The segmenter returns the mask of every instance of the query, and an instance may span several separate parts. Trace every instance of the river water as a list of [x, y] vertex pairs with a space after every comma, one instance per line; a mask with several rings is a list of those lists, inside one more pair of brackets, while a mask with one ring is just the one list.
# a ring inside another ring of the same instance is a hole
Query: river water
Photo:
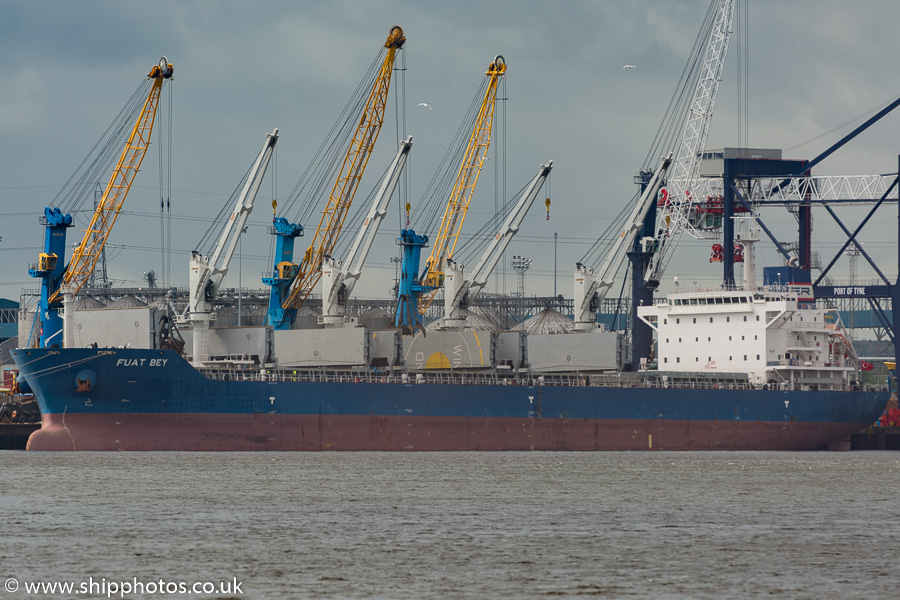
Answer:
[[[0, 537], [0, 598], [126, 597], [131, 598], [367, 598], [390, 599], [597, 598], [718, 599], [726, 598], [893, 599], [900, 597], [900, 452], [736, 453], [34, 453], [1, 451], [0, 512], [6, 524]], [[26, 592], [26, 585], [68, 582], [76, 587], [72, 594]], [[172, 592], [177, 584], [213, 584], [188, 590], [202, 593]]]

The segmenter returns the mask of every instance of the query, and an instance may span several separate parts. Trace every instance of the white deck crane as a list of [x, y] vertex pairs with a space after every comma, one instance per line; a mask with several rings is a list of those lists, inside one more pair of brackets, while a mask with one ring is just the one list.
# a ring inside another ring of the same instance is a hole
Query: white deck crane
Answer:
[[319, 322], [327, 328], [350, 326], [355, 326], [356, 322], [346, 319], [345, 303], [361, 275], [363, 267], [383, 219], [387, 212], [387, 207], [398, 183], [412, 146], [412, 135], [401, 142], [398, 152], [388, 169], [367, 215], [347, 256], [343, 262], [328, 256], [324, 258], [322, 268], [323, 297], [322, 316]]
[[[695, 89], [679, 146], [666, 187], [666, 199], [658, 212], [654, 248], [654, 252], [645, 271], [644, 280], [648, 287], [657, 287], [675, 247], [684, 231], [695, 233], [690, 218], [693, 204], [690, 183], [698, 178], [702, 153], [704, 149], [723, 72], [727, 50], [732, 28], [735, 0], [719, 0], [705, 49], [702, 67]], [[697, 232], [694, 237], [704, 237]]]
[[447, 259], [444, 286], [445, 301], [444, 308], [444, 318], [440, 325], [440, 329], [463, 329], [468, 313], [468, 304], [486, 285], [490, 276], [512, 239], [518, 232], [521, 224], [552, 169], [553, 161], [549, 160], [547, 164], [542, 164], [537, 174], [529, 184], [517, 203], [482, 255], [479, 261], [468, 278], [463, 279], [463, 265]]
[[596, 312], [614, 282], [615, 277], [642, 227], [652, 204], [657, 202], [657, 197], [672, 162], [670, 154], [661, 159], [659, 165], [632, 211], [625, 225], [610, 249], [602, 265], [595, 276], [591, 268], [577, 263], [574, 278], [574, 320], [577, 331], [588, 331], [596, 329]]
[[190, 323], [193, 329], [192, 344], [193, 352], [192, 356], [195, 364], [208, 359], [208, 340], [210, 320], [214, 299], [225, 276], [246, 222], [253, 209], [254, 203], [278, 139], [278, 128], [268, 134], [261, 150], [248, 173], [244, 184], [229, 218], [223, 228], [217, 244], [211, 255], [207, 256], [196, 250], [192, 251], [190, 262], [189, 293], [189, 303], [184, 312], [182, 322]]

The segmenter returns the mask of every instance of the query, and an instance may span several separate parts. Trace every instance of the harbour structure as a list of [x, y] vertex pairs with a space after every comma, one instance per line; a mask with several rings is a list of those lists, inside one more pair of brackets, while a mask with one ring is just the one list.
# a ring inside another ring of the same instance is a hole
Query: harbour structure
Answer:
[[[340, 338], [336, 330], [314, 330], [298, 345], [279, 340], [272, 327], [221, 329], [214, 334], [218, 348], [197, 368], [178, 353], [157, 346], [124, 348], [44, 348], [15, 350], [14, 356], [21, 373], [43, 405], [44, 425], [28, 442], [32, 449], [330, 450], [466, 450], [813, 449], [837, 442], [874, 421], [884, 408], [890, 391], [854, 381], [853, 353], [842, 349], [843, 328], [802, 289], [802, 272], [791, 272], [788, 285], [726, 286], [717, 291], [691, 291], [654, 303], [651, 296], [668, 259], [657, 251], [671, 252], [696, 210], [691, 177], [703, 146], [715, 92], [696, 86], [705, 108], [699, 121], [689, 120], [688, 149], [672, 164], [690, 167], [685, 175], [666, 177], [679, 201], [660, 188], [668, 157], [643, 181], [645, 188], [609, 264], [620, 261], [623, 247], [632, 261], [635, 283], [651, 293], [649, 303], [636, 295], [631, 306], [649, 327], [657, 326], [660, 335], [694, 335], [697, 346], [690, 356], [700, 363], [700, 335], [712, 335], [707, 323], [693, 323], [694, 315], [726, 319], [715, 323], [720, 335], [766, 335], [766, 350], [778, 358], [735, 366], [724, 354], [744, 345], [709, 347], [705, 369], [662, 368], [655, 358], [679, 358], [683, 353], [665, 345], [656, 357], [642, 348], [628, 357], [621, 332], [606, 331], [587, 317], [581, 333], [544, 336], [463, 328], [405, 335], [394, 329], [353, 331], [354, 338]], [[718, 80], [734, 2], [713, 2], [708, 50], [712, 50], [700, 81]], [[594, 277], [589, 268], [576, 273], [576, 312], [595, 313], [608, 280]], [[809, 333], [831, 344], [827, 353], [809, 346]], [[827, 322], [822, 331], [806, 331], [806, 317]], [[666, 320], [691, 317], [682, 330]], [[750, 327], [734, 317], [753, 316]]]

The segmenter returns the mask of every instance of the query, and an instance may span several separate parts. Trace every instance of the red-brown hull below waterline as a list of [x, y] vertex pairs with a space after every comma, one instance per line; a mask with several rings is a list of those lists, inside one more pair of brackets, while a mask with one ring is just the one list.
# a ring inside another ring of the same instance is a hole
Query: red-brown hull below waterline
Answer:
[[851, 423], [727, 421], [531, 418], [495, 417], [422, 417], [418, 416], [219, 414], [197, 413], [91, 414], [45, 414], [42, 428], [30, 435], [28, 450], [235, 451], [525, 451], [724, 450], [813, 450], [858, 431], [860, 425]]

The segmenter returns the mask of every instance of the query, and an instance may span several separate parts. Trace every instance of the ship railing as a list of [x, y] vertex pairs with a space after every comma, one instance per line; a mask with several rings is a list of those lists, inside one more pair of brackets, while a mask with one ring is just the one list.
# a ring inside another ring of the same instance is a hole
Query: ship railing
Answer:
[[466, 384], [489, 385], [508, 385], [514, 382], [509, 377], [490, 372], [454, 372], [440, 371], [424, 373], [393, 371], [379, 371], [344, 369], [318, 369], [314, 370], [272, 369], [240, 370], [216, 368], [204, 368], [203, 373], [207, 378], [221, 380], [268, 382], [307, 382], [330, 383], [386, 383], [419, 384]]
[[[552, 387], [588, 387], [666, 389], [727, 390], [791, 389], [789, 385], [784, 387], [765, 386], [743, 378], [674, 376], [655, 373], [631, 374], [616, 373], [598, 374], [510, 374], [506, 373], [445, 371], [421, 372], [350, 370], [265, 370], [243, 371], [219, 369], [203, 369], [204, 374], [210, 379], [242, 381], [346, 383], [386, 383], [414, 385], [429, 384], [521, 386], [529, 388]], [[881, 391], [888, 389], [883, 385], [865, 385], [857, 384], [849, 387], [854, 390]], [[821, 389], [844, 389], [847, 383], [836, 379], [833, 387], [827, 387], [827, 382], [817, 382]]]
[[608, 373], [604, 374], [590, 373], [543, 374], [527, 373], [497, 373], [489, 371], [443, 371], [421, 372], [322, 369], [313, 370], [273, 369], [238, 370], [233, 369], [207, 368], [202, 371], [207, 378], [221, 380], [269, 382], [352, 383], [383, 383], [404, 384], [518, 386], [533, 388], [546, 387], [570, 387], [643, 388], [748, 390], [763, 388], [746, 379], [724, 377], [714, 378], [662, 375], [654, 373], [630, 374]]

